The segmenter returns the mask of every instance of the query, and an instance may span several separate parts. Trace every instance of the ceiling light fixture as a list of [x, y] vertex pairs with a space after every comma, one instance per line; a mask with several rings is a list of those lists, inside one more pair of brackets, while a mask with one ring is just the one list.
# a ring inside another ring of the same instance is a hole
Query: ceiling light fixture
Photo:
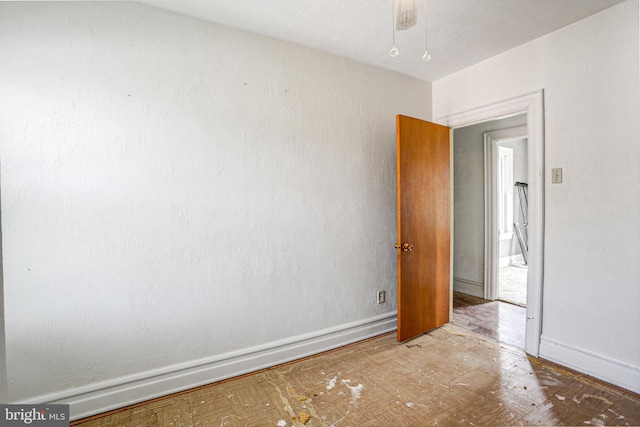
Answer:
[[428, 30], [427, 19], [428, 15], [427, 10], [427, 0], [424, 0], [425, 6], [425, 51], [422, 57], [422, 58], [424, 62], [429, 62], [427, 61], [431, 60], [431, 55], [428, 50]]
[[[392, 47], [389, 53], [391, 57], [396, 57], [399, 53], [395, 43], [395, 35], [396, 31], [403, 31], [408, 29], [415, 25], [417, 21], [417, 15], [416, 0], [392, 0], [392, 23], [393, 27], [392, 38]], [[431, 59], [431, 55], [428, 50], [427, 17], [427, 0], [425, 0], [425, 51], [422, 59], [427, 62]]]
[[416, 7], [415, 0], [396, 0], [395, 7], [396, 5], [396, 30], [406, 30], [416, 24], [417, 18], [417, 12]]
[[389, 53], [391, 57], [396, 57], [399, 53], [399, 52], [395, 45], [395, 41], [396, 21], [396, 6], [394, 1], [392, 4], [392, 47]]

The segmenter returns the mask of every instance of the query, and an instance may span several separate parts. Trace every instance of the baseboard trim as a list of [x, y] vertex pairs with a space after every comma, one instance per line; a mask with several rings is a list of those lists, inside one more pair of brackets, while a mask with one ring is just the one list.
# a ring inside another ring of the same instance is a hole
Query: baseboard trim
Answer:
[[621, 361], [547, 337], [542, 335], [540, 343], [539, 357], [575, 370], [637, 393], [640, 393], [640, 367]]
[[60, 392], [43, 395], [19, 402], [14, 403], [33, 404], [37, 403], [70, 404], [70, 420], [76, 420], [152, 399], [267, 368], [337, 348], [369, 338], [397, 330], [397, 312], [387, 313], [364, 320], [350, 323], [238, 351], [120, 378]]
[[480, 282], [473, 281], [456, 277], [453, 277], [453, 287], [454, 291], [463, 293], [482, 298], [484, 298], [484, 284]]

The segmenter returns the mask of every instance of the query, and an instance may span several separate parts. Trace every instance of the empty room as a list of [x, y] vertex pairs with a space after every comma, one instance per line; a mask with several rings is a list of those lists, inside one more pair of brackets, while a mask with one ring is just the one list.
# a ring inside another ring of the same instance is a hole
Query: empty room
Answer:
[[[348, 426], [353, 425], [640, 425], [640, 120], [640, 10], [638, 0], [327, 0], [214, 0], [152, 1], [0, 2], [0, 402], [8, 415], [66, 407], [65, 422], [81, 426], [198, 425]], [[506, 270], [520, 278], [518, 288], [508, 288]]]

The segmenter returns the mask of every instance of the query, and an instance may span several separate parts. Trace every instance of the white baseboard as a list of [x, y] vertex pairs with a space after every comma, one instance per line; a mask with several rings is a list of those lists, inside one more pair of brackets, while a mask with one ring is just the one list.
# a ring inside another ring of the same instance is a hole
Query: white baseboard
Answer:
[[70, 404], [70, 420], [76, 420], [122, 407], [248, 373], [309, 356], [389, 332], [397, 330], [397, 312], [384, 314], [363, 320], [242, 350], [172, 366], [60, 392], [43, 395], [15, 403], [32, 404], [37, 403]]
[[477, 297], [484, 298], [484, 285], [483, 283], [460, 278], [454, 277], [453, 280], [453, 287], [454, 291], [472, 295]]
[[559, 364], [640, 394], [640, 367], [627, 363], [584, 349], [552, 339], [543, 335], [541, 339], [539, 351], [539, 357]]

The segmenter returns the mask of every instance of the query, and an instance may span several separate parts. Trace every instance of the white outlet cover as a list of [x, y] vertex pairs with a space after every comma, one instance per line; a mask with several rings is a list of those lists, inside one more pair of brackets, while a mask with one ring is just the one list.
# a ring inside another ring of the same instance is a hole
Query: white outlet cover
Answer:
[[553, 184], [562, 183], [563, 179], [563, 177], [562, 168], [553, 168], [552, 171], [552, 182]]

